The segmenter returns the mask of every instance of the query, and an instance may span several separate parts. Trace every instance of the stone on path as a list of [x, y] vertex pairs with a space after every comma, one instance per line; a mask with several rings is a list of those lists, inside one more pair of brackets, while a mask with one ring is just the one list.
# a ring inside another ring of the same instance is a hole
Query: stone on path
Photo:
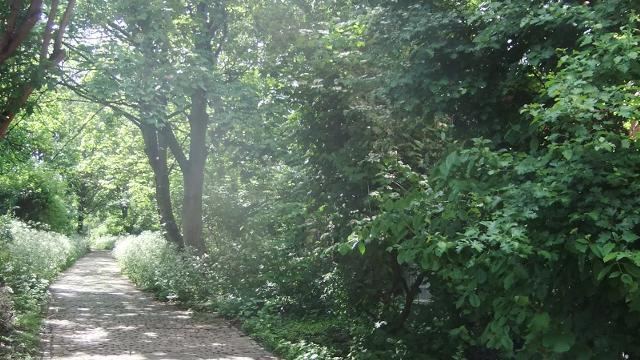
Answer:
[[78, 360], [83, 359], [176, 360], [205, 359], [228, 360], [257, 360], [276, 359], [224, 320], [216, 318], [205, 322], [194, 319], [191, 312], [182, 310], [174, 306], [156, 301], [149, 295], [136, 289], [126, 278], [120, 275], [118, 266], [108, 252], [96, 251], [82, 258], [50, 287], [52, 295], [42, 339], [43, 359], [59, 359]]

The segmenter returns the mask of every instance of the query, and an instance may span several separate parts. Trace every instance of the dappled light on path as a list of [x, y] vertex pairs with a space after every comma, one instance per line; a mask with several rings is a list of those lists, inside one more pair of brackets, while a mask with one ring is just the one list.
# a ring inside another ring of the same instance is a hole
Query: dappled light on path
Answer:
[[222, 319], [212, 318], [205, 322], [194, 319], [192, 313], [154, 300], [151, 296], [135, 289], [127, 279], [120, 275], [117, 265], [108, 252], [94, 252], [80, 260], [51, 286], [52, 297], [42, 339], [43, 359], [97, 359], [162, 360], [177, 359], [256, 360], [276, 359]]

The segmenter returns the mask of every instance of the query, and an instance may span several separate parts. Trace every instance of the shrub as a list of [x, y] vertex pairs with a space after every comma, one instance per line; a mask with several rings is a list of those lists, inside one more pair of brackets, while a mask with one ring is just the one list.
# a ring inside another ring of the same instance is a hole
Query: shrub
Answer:
[[65, 195], [64, 184], [54, 175], [46, 170], [22, 166], [7, 174], [0, 175], [0, 213], [10, 213], [20, 220], [27, 222], [32, 222], [37, 225], [46, 224], [46, 227], [57, 232], [69, 233], [72, 229], [70, 213], [64, 201]]
[[201, 303], [212, 299], [216, 288], [215, 284], [215, 276], [209, 271], [209, 267], [205, 266], [206, 259], [193, 256], [188, 253], [180, 253], [159, 234], [151, 232], [145, 232], [136, 236], [132, 235], [121, 237], [114, 248], [114, 254], [123, 270], [135, 284], [144, 289], [155, 292], [161, 299], [170, 300], [178, 300], [185, 303]]
[[105, 235], [103, 236], [91, 236], [89, 239], [89, 244], [91, 248], [95, 250], [113, 250], [115, 246], [116, 242], [119, 238], [118, 236]]
[[0, 286], [0, 337], [4, 337], [8, 335], [12, 328], [14, 317], [13, 303], [11, 299], [11, 293], [8, 287], [4, 286]]
[[9, 358], [26, 359], [35, 349], [37, 344], [42, 304], [46, 301], [46, 291], [50, 282], [58, 273], [66, 268], [87, 251], [87, 244], [82, 237], [69, 237], [56, 233], [34, 229], [19, 221], [3, 218], [0, 222], [0, 278], [0, 318], [0, 357]]

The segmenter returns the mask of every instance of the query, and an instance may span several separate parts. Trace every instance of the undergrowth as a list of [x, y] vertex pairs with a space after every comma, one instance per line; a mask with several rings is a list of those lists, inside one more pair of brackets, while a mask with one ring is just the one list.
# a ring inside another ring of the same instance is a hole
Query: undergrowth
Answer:
[[241, 289], [233, 288], [223, 279], [227, 278], [217, 271], [212, 259], [208, 257], [200, 257], [180, 253], [157, 234], [146, 232], [137, 236], [125, 236], [118, 241], [113, 253], [126, 275], [139, 287], [152, 292], [162, 300], [172, 301], [204, 311], [215, 311], [226, 317], [239, 320], [242, 328], [268, 348], [286, 359], [304, 360], [311, 359], [340, 359], [336, 355], [336, 350], [322, 344], [335, 344], [336, 337], [347, 337], [334, 319], [315, 316], [306, 317], [284, 316], [278, 311], [279, 303], [271, 301], [258, 300], [257, 296], [251, 297], [243, 296]]
[[69, 237], [57, 233], [35, 229], [21, 222], [5, 217], [0, 217], [0, 359], [32, 359], [37, 351], [42, 315], [42, 308], [47, 299], [47, 289], [50, 283], [60, 272], [68, 267], [88, 250], [88, 246], [84, 239], [79, 237]]
[[116, 241], [118, 238], [118, 236], [108, 235], [101, 236], [89, 236], [89, 245], [91, 249], [96, 250], [112, 250], [115, 246]]
[[[124, 272], [138, 287], [153, 292], [160, 300], [171, 301], [201, 312], [215, 312], [232, 320], [246, 332], [280, 357], [291, 360], [347, 359], [352, 360], [415, 359], [435, 359], [420, 349], [415, 349], [415, 344], [426, 344], [422, 339], [411, 340], [412, 350], [406, 344], [406, 339], [385, 332], [383, 327], [377, 326], [364, 316], [359, 316], [355, 311], [347, 312], [332, 301], [331, 296], [339, 296], [339, 287], [324, 276], [321, 283], [305, 279], [304, 267], [289, 257], [286, 262], [278, 261], [271, 263], [269, 259], [279, 259], [265, 250], [259, 260], [251, 259], [236, 248], [228, 253], [214, 249], [211, 254], [201, 257], [191, 255], [187, 252], [179, 252], [158, 234], [146, 232], [136, 236], [124, 236], [117, 241], [114, 254]], [[332, 289], [333, 295], [308, 296], [318, 292], [318, 288]], [[284, 279], [288, 284], [277, 284], [278, 278]], [[289, 273], [287, 277], [279, 275], [284, 272]], [[292, 279], [302, 279], [294, 284]]]

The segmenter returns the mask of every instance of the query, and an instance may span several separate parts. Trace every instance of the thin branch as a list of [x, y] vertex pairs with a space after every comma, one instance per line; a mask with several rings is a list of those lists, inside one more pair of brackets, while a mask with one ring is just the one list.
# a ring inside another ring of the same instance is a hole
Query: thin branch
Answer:
[[217, 62], [219, 58], [220, 53], [222, 52], [224, 43], [226, 42], [228, 35], [228, 23], [227, 19], [228, 15], [226, 9], [224, 9], [223, 12], [223, 23], [222, 34], [218, 43], [218, 45], [214, 52], [214, 60]]
[[[16, 116], [21, 115], [17, 118], [18, 119], [11, 122], [10, 127], [7, 131], [7, 135], [10, 132], [20, 124], [20, 122], [27, 118], [27, 114], [24, 112], [19, 113], [21, 114], [16, 114]], [[44, 102], [40, 100], [43, 98], [44, 94], [43, 92], [40, 92], [39, 95], [35, 101], [36, 104], [43, 104]]]
[[123, 109], [115, 103], [105, 100], [91, 94], [87, 91], [83, 90], [80, 85], [76, 82], [71, 83], [69, 82], [61, 82], [61, 84], [74, 92], [74, 93], [83, 98], [91, 101], [91, 102], [105, 106], [111, 109], [116, 113], [124, 117], [139, 127], [142, 125], [143, 121], [138, 117]]
[[[77, 47], [67, 42], [64, 42], [64, 45], [73, 53], [79, 56], [87, 62], [95, 65], [96, 61], [88, 56], [87, 54], [83, 52]], [[112, 80], [120, 85], [121, 81], [117, 78], [118, 77], [106, 69], [102, 68], [85, 68], [83, 69], [79, 69], [78, 73], [88, 70], [95, 70], [107, 75]]]
[[177, 116], [182, 114], [183, 115], [188, 116], [187, 112], [186, 111], [187, 107], [183, 107], [183, 108], [167, 115], [167, 120], [171, 119]]
[[105, 25], [116, 32], [114, 35], [120, 39], [125, 41], [131, 44], [134, 44], [134, 42], [131, 35], [115, 23], [113, 22], [109, 22]]

